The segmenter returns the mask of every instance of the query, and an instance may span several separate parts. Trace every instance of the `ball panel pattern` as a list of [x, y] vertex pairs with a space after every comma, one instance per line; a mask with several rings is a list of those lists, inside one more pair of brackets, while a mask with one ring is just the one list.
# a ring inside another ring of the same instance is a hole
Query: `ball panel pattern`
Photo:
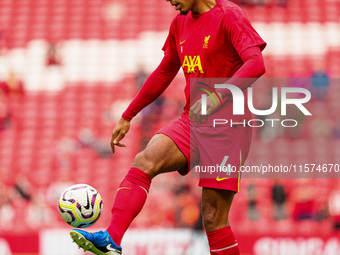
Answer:
[[70, 187], [64, 191], [60, 197], [59, 204], [59, 210], [60, 214], [64, 221], [73, 227], [82, 228], [88, 227], [92, 225], [97, 222], [101, 215], [103, 208], [103, 204], [102, 199], [100, 195], [97, 190], [90, 186], [85, 184], [78, 184]]

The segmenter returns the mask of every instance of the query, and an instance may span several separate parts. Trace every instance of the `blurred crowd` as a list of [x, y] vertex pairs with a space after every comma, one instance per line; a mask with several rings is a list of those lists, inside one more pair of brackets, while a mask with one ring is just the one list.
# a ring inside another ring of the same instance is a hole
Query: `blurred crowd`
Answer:
[[[243, 212], [237, 215], [237, 222], [253, 222], [260, 225], [270, 221], [272, 229], [281, 222], [290, 223], [299, 229], [299, 223], [308, 222], [322, 223], [330, 231], [340, 231], [340, 181], [336, 180], [333, 188], [329, 194], [320, 194], [314, 187], [324, 182], [315, 180], [307, 179], [294, 180], [295, 186], [288, 185], [286, 180], [275, 180], [272, 185], [265, 187], [261, 186], [259, 180], [246, 179], [241, 182], [241, 193], [235, 196], [235, 206], [244, 203], [246, 207], [236, 209]], [[23, 176], [19, 176], [12, 184], [0, 182], [0, 231], [22, 232], [42, 229], [48, 227], [67, 227], [58, 214], [57, 205], [60, 194], [68, 187], [73, 184], [68, 176], [64, 175], [43, 189], [37, 189]], [[149, 195], [149, 199], [139, 217], [132, 223], [132, 227], [145, 228], [159, 227], [174, 228], [191, 228], [195, 230], [202, 230], [200, 211], [200, 191], [194, 179], [169, 174], [166, 178], [155, 179], [154, 186]], [[108, 218], [109, 214], [103, 217]], [[111, 195], [114, 196], [114, 190]]]
[[19, 79], [17, 75], [14, 71], [10, 71], [7, 76], [6, 79], [2, 80], [0, 78], [0, 131], [10, 128], [11, 124], [15, 118], [19, 118], [19, 116], [13, 116], [12, 111], [13, 113], [13, 107], [15, 107], [15, 101], [20, 101], [21, 97], [25, 94], [24, 86], [23, 82]]
[[[36, 230], [46, 227], [62, 227], [66, 226], [58, 214], [57, 205], [59, 197], [63, 190], [73, 184], [72, 175], [73, 160], [76, 155], [85, 155], [90, 152], [97, 156], [93, 160], [106, 160], [113, 163], [108, 139], [99, 135], [85, 121], [77, 134], [73, 135], [61, 132], [55, 141], [52, 168], [57, 171], [56, 178], [52, 180], [45, 186], [36, 186], [31, 181], [38, 177], [20, 174], [10, 179], [3, 177], [0, 183], [0, 231], [27, 231]], [[244, 216], [238, 214], [239, 220], [247, 221], [256, 223], [265, 221], [276, 222], [320, 222], [330, 226], [335, 231], [340, 230], [340, 180], [335, 180], [331, 182], [334, 187], [328, 189], [329, 193], [320, 194], [315, 185], [324, 185], [324, 182], [313, 179], [298, 179], [294, 181], [295, 185], [289, 185], [290, 181], [277, 179], [273, 181], [266, 181], [267, 185], [263, 187], [260, 180], [244, 179], [241, 183], [241, 193], [237, 195], [234, 200], [244, 202], [244, 206], [240, 209], [244, 212]], [[150, 197], [141, 214], [131, 226], [136, 227], [170, 227], [202, 229], [200, 213], [200, 190], [197, 186], [196, 179], [188, 177], [180, 177], [176, 172], [156, 179], [150, 193]], [[157, 131], [161, 124], [175, 118], [181, 111], [181, 103], [175, 103], [166, 97], [162, 97], [141, 112], [135, 123], [139, 139], [133, 143], [137, 150], [143, 149], [150, 138]], [[323, 102], [328, 94], [329, 78], [326, 72], [317, 71], [311, 75], [311, 79], [291, 79], [291, 86], [302, 86], [310, 89], [317, 88], [311, 103]], [[12, 97], [16, 100], [24, 95], [23, 85], [10, 74], [11, 79], [17, 82], [8, 82], [7, 96]], [[116, 118], [114, 107], [107, 107], [99, 120], [106, 126], [112, 127]], [[134, 82], [136, 91], [141, 87], [148, 75], [142, 68], [134, 77]], [[268, 139], [266, 131], [260, 129], [257, 139]], [[289, 139], [305, 139], [302, 135], [283, 134]], [[109, 195], [113, 198], [115, 193], [113, 186]], [[279, 133], [271, 139], [279, 138]], [[322, 80], [315, 81], [315, 77]], [[155, 209], [158, 213], [153, 215]], [[301, 85], [302, 81], [308, 82]], [[322, 92], [318, 96], [321, 87]], [[11, 91], [9, 88], [16, 88]]]
[[[339, 231], [340, 209], [340, 180], [334, 180], [334, 186], [330, 193], [325, 193], [319, 191], [326, 188], [324, 187], [315, 188], [316, 185], [326, 184], [327, 181], [308, 179], [298, 179], [294, 180], [294, 186], [288, 184], [291, 180], [282, 179], [284, 180], [276, 179], [270, 187], [266, 190], [260, 185], [256, 185], [256, 181], [246, 180], [249, 182], [247, 190], [248, 204], [247, 217], [253, 221], [258, 221], [267, 215], [261, 213], [261, 208], [258, 207], [262, 199], [270, 199], [269, 207], [273, 209], [270, 212], [270, 217], [275, 221], [280, 221], [291, 220], [295, 222], [309, 221], [322, 222], [328, 221], [332, 226], [334, 230]], [[269, 196], [261, 197], [259, 193], [263, 196], [263, 192], [269, 194]]]
[[[73, 160], [76, 155], [96, 155], [93, 160], [105, 160], [112, 162], [111, 150], [108, 139], [90, 125], [85, 120], [75, 134], [63, 133], [62, 129], [54, 141], [53, 160], [50, 168], [57, 172], [56, 177], [45, 186], [36, 186], [31, 181], [38, 177], [19, 174], [9, 180], [3, 177], [0, 181], [0, 231], [27, 231], [36, 230], [46, 227], [64, 227], [65, 225], [58, 213], [57, 206], [59, 195], [65, 189], [72, 184]], [[335, 231], [340, 230], [340, 182], [336, 180], [336, 184], [328, 196], [318, 197], [314, 187], [315, 181], [303, 179], [296, 181], [297, 185], [293, 187], [287, 185], [287, 181], [276, 180], [271, 185], [264, 188], [255, 180], [248, 179], [241, 182], [241, 193], [246, 195], [237, 195], [235, 199], [245, 202], [243, 219], [254, 223], [269, 220], [276, 222], [288, 221], [293, 222], [313, 221], [329, 223]], [[200, 213], [200, 190], [197, 186], [196, 180], [189, 177], [181, 177], [174, 173], [160, 178], [155, 183], [150, 194], [150, 198], [143, 211], [133, 224], [133, 227], [170, 227], [202, 229]], [[318, 138], [331, 140], [340, 138], [340, 121], [325, 121], [317, 116], [309, 123], [303, 115], [299, 115], [298, 111], [288, 108], [287, 117], [299, 120], [299, 127], [290, 130], [277, 128], [273, 129], [259, 128], [255, 139], [266, 140], [274, 140], [283, 137], [289, 139], [303, 139]], [[164, 124], [174, 119], [180, 114], [183, 102], [170, 99], [166, 96], [162, 96], [141, 112], [135, 123], [138, 140], [134, 141], [135, 150], [142, 150], [155, 132]], [[5, 80], [0, 83], [0, 131], [10, 129], [20, 112], [12, 109], [13, 105], [18, 105], [25, 95], [24, 84], [12, 70]], [[324, 103], [329, 95], [329, 90], [332, 85], [329, 73], [320, 67], [312, 71], [309, 78], [299, 78], [293, 75], [289, 80], [289, 87], [301, 87], [309, 89], [312, 93], [311, 105], [316, 105]], [[118, 118], [117, 113], [118, 102], [103, 102], [106, 106], [99, 120], [104, 126], [113, 127]], [[51, 43], [48, 47], [46, 57], [46, 66], [54, 68], [62, 64], [61, 60], [57, 53], [56, 44]], [[149, 75], [141, 65], [138, 72], [132, 77], [135, 92], [139, 90]], [[268, 101], [263, 101], [263, 109], [269, 109], [271, 102], [271, 94]], [[263, 213], [263, 199], [266, 209], [271, 213]], [[279, 114], [276, 112], [267, 118], [276, 118]], [[160, 212], [150, 217], [154, 210]], [[110, 195], [114, 197], [114, 186]], [[309, 132], [304, 131], [309, 126]]]
[[[32, 175], [30, 172], [22, 173], [21, 169], [10, 169], [11, 176], [0, 176], [0, 232], [20, 232], [38, 230], [47, 227], [66, 227], [59, 214], [57, 208], [58, 199], [63, 190], [74, 183], [74, 157], [94, 156], [91, 160], [112, 166], [117, 158], [112, 158], [107, 134], [93, 128], [85, 120], [75, 134], [65, 133], [61, 129], [52, 144], [53, 162], [49, 162], [47, 171], [55, 172], [55, 178], [49, 179], [47, 185], [36, 185], [37, 180], [44, 177]], [[307, 222], [322, 222], [335, 231], [340, 231], [340, 183], [338, 179], [330, 180], [300, 179], [292, 181], [279, 179], [271, 181], [255, 179], [246, 179], [241, 181], [241, 192], [235, 196], [235, 210], [242, 211], [237, 220], [256, 224], [265, 221], [277, 224], [284, 222], [298, 223]], [[303, 74], [291, 74], [288, 86], [305, 88], [311, 90], [312, 98], [309, 105], [314, 109], [312, 121], [295, 109], [288, 108], [287, 118], [297, 119], [300, 125], [292, 129], [272, 128], [258, 128], [254, 138], [263, 141], [274, 141], [281, 138], [289, 140], [309, 139], [321, 139], [327, 141], [340, 140], [340, 119], [327, 116], [331, 88], [336, 86], [324, 64], [312, 68], [307, 76]], [[133, 227], [170, 227], [202, 229], [200, 214], [200, 190], [197, 186], [197, 180], [187, 177], [180, 177], [176, 172], [155, 179], [147, 204], [141, 214], [133, 223]], [[136, 127], [132, 151], [142, 150], [155, 132], [164, 124], [179, 116], [184, 102], [164, 95], [143, 110], [133, 123]], [[13, 70], [9, 70], [7, 74], [0, 78], [0, 134], [6, 135], [7, 130], [21, 132], [25, 127], [15, 128], [20, 121], [20, 111], [16, 108], [27, 95], [23, 79]], [[63, 61], [59, 49], [59, 42], [47, 42], [45, 61], [46, 84], [59, 80], [62, 84], [62, 71]], [[104, 100], [105, 108], [98, 121], [109, 129], [113, 127], [121, 111], [128, 102], [122, 100], [113, 102]], [[242, 6], [273, 6], [286, 7], [290, 0], [233, 0]], [[141, 87], [149, 75], [141, 63], [138, 71], [133, 74], [131, 86], [134, 93]], [[79, 174], [89, 175], [88, 181], [92, 178], [107, 179], [100, 168]], [[106, 194], [113, 198], [118, 180], [112, 180]], [[260, 103], [264, 110], [271, 106], [271, 95]], [[276, 63], [268, 63], [268, 78], [277, 77], [271, 71]], [[129, 166], [125, 164], [120, 168], [124, 168], [123, 173], [113, 177], [120, 180]], [[278, 112], [274, 112], [270, 117], [257, 116], [259, 119], [278, 118]], [[115, 15], [118, 9], [114, 6], [108, 11], [108, 16], [115, 8]], [[320, 186], [328, 190], [320, 193]], [[106, 214], [104, 221], [111, 215]], [[261, 180], [267, 183], [264, 187]], [[105, 207], [112, 206], [108, 202]], [[94, 175], [95, 170], [100, 173]], [[174, 94], [179, 94], [177, 89]], [[331, 182], [332, 187], [327, 186]], [[77, 166], [82, 171], [81, 166]]]
[[276, 5], [282, 7], [286, 7], [289, 1], [290, 0], [233, 0], [231, 1], [241, 6], [258, 6], [256, 7], [263, 6], [274, 6]]

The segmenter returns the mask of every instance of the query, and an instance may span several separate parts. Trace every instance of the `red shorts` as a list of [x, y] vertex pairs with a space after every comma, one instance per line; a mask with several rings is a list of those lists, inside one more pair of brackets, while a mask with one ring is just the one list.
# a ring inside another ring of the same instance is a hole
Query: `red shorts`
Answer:
[[225, 125], [218, 127], [196, 126], [191, 126], [182, 116], [181, 118], [162, 128], [157, 132], [166, 135], [172, 139], [187, 159], [188, 164], [187, 168], [179, 170], [179, 174], [186, 175], [191, 170], [190, 175], [199, 179], [199, 186], [203, 187], [230, 190], [235, 192], [239, 192], [239, 184], [241, 175], [240, 168], [244, 163], [248, 155], [250, 147], [252, 130], [249, 126], [245, 127], [241, 125], [235, 125], [232, 127]]

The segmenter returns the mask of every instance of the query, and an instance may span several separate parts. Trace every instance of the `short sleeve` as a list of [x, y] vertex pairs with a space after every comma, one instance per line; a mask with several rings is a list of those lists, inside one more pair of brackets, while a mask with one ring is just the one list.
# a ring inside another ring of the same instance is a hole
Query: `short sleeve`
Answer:
[[180, 62], [177, 51], [176, 42], [175, 35], [176, 37], [177, 30], [176, 25], [177, 27], [177, 16], [172, 22], [170, 28], [168, 36], [166, 40], [162, 49], [164, 52], [165, 57], [167, 57], [168, 61], [172, 63], [178, 63]]
[[266, 47], [266, 43], [260, 36], [252, 26], [249, 21], [244, 12], [239, 8], [232, 8], [229, 12], [225, 14], [224, 27], [233, 46], [240, 56], [245, 49], [252, 47], [257, 46], [262, 50]]

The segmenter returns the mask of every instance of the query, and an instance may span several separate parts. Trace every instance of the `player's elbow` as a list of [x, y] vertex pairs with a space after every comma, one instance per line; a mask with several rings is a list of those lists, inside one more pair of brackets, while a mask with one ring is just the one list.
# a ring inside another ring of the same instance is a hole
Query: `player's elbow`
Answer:
[[265, 74], [266, 70], [264, 63], [262, 62], [263, 63], [259, 63], [258, 68], [258, 77], [260, 77]]
[[251, 70], [251, 77], [258, 78], [262, 76], [266, 71], [264, 63], [264, 59], [262, 55], [261, 51], [259, 47], [253, 47], [246, 50], [242, 53], [241, 57], [244, 63], [244, 66], [246, 66], [248, 70]]
[[260, 77], [266, 72], [266, 70], [262, 56], [257, 56], [253, 58], [251, 62], [252, 63], [253, 77], [259, 78]]

